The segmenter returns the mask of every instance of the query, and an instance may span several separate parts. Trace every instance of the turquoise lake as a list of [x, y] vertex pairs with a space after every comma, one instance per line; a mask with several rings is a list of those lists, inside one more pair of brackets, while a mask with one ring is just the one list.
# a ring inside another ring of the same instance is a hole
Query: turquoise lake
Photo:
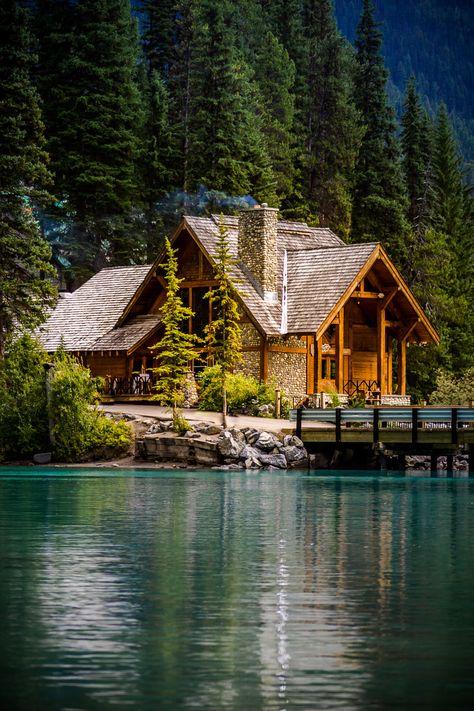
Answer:
[[252, 711], [334, 709], [353, 710], [474, 709], [474, 479], [385, 476], [356, 473], [238, 473], [89, 469], [1, 469], [0, 479], [0, 703], [8, 711], [135, 709], [140, 711], [219, 710]]

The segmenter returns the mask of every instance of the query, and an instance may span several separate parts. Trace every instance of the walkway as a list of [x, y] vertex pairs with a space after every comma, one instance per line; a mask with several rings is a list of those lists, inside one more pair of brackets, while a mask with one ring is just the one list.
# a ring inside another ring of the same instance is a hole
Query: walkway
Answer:
[[[134, 403], [115, 403], [113, 404], [105, 404], [100, 407], [106, 412], [113, 413], [121, 413], [143, 417], [148, 417], [160, 420], [171, 420], [171, 413], [169, 408], [152, 404]], [[275, 433], [283, 429], [294, 428], [294, 424], [289, 422], [289, 420], [257, 417], [253, 417], [244, 415], [227, 416], [227, 426], [241, 429], [246, 427]], [[195, 409], [183, 409], [183, 416], [191, 423], [201, 421], [212, 422], [218, 424], [222, 424], [222, 414], [214, 412], [202, 411]]]

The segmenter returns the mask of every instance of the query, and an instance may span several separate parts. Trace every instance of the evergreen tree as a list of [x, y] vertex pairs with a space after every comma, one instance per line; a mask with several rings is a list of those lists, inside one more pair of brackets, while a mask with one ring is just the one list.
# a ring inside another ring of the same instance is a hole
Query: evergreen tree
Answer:
[[294, 124], [295, 110], [294, 84], [295, 78], [295, 70], [294, 65], [286, 50], [278, 40], [271, 32], [267, 32], [263, 38], [256, 53], [256, 74], [262, 109], [262, 130], [265, 137], [267, 150], [276, 182], [275, 190], [280, 201], [284, 200], [292, 194], [295, 178]]
[[172, 248], [168, 238], [165, 243], [167, 261], [161, 265], [164, 269], [167, 286], [166, 299], [161, 309], [163, 314], [162, 324], [164, 329], [163, 335], [160, 341], [155, 347], [159, 363], [154, 372], [158, 375], [153, 398], [172, 407], [173, 411], [173, 420], [177, 419], [177, 410], [184, 400], [184, 386], [186, 374], [189, 369], [189, 364], [197, 355], [197, 336], [188, 333], [182, 326], [187, 320], [194, 315], [190, 308], [184, 306], [179, 293], [180, 285], [182, 281], [177, 275], [178, 268], [177, 251]]
[[227, 399], [226, 373], [234, 368], [242, 359], [242, 350], [240, 322], [237, 299], [237, 285], [232, 276], [232, 270], [235, 260], [231, 255], [228, 238], [228, 233], [222, 216], [221, 215], [215, 260], [214, 272], [217, 285], [208, 292], [208, 297], [212, 306], [213, 318], [206, 330], [210, 349], [213, 356], [215, 365], [219, 366], [223, 403], [223, 423], [226, 427]]
[[146, 246], [147, 260], [153, 261], [159, 248], [163, 231], [163, 222], [157, 206], [158, 201], [169, 191], [173, 181], [171, 137], [171, 128], [169, 120], [169, 93], [166, 85], [157, 71], [152, 70], [149, 76], [142, 76], [142, 93], [145, 109], [145, 116], [141, 163], [143, 188], [141, 198], [144, 204], [144, 227], [146, 234]]
[[276, 205], [275, 182], [264, 140], [257, 88], [250, 69], [235, 47], [231, 21], [232, 7], [228, 0], [217, 3], [206, 0], [199, 5], [192, 59], [191, 88], [191, 117], [189, 149], [189, 175], [192, 186], [196, 188], [203, 183], [214, 190], [221, 190], [233, 195], [251, 194], [260, 201]]
[[99, 270], [106, 262], [121, 263], [142, 258], [143, 254], [137, 236], [126, 230], [138, 195], [139, 180], [136, 163], [139, 153], [139, 138], [143, 122], [142, 109], [136, 80], [138, 41], [136, 23], [131, 17], [129, 0], [80, 0], [71, 9], [70, 24], [58, 33], [57, 23], [50, 26], [43, 21], [43, 32], [41, 38], [43, 63], [50, 51], [55, 58], [62, 54], [61, 60], [51, 74], [43, 73], [41, 88], [49, 116], [56, 116], [48, 125], [48, 143], [56, 176], [55, 191], [75, 221], [74, 239], [80, 250], [75, 259], [86, 269]]
[[359, 116], [352, 99], [352, 79], [353, 57], [348, 45], [337, 29], [333, 14], [332, 0], [308, 0], [307, 5], [307, 34], [309, 41], [309, 57], [307, 99], [305, 118], [307, 139], [305, 172], [307, 184], [305, 192], [308, 198], [309, 213], [315, 214], [319, 225], [330, 227], [342, 237], [348, 238], [351, 220], [351, 194], [355, 161], [357, 156], [363, 131], [358, 122]]
[[406, 264], [408, 228], [405, 216], [406, 211], [394, 114], [388, 103], [386, 92], [387, 72], [384, 66], [381, 50], [382, 37], [374, 18], [373, 0], [364, 0], [363, 10], [357, 31], [356, 47], [357, 51], [357, 66], [355, 76], [355, 97], [362, 123], [366, 128], [356, 164], [356, 177], [353, 197], [352, 230], [351, 236], [354, 241], [381, 241], [388, 250], [391, 257], [402, 267]]
[[174, 60], [175, 49], [174, 44], [177, 10], [177, 0], [142, 0], [141, 5], [142, 19], [142, 39], [149, 70], [157, 72], [163, 80], [167, 80]]
[[0, 359], [3, 355], [6, 340], [14, 331], [33, 328], [45, 319], [45, 309], [53, 304], [55, 291], [50, 280], [53, 271], [48, 262], [52, 252], [40, 235], [33, 213], [34, 203], [48, 199], [46, 189], [51, 179], [47, 166], [48, 158], [44, 148], [45, 140], [38, 96], [31, 79], [31, 70], [34, 60], [27, 12], [13, 0], [5, 0], [0, 7], [0, 112]]
[[407, 85], [402, 122], [401, 142], [403, 154], [403, 170], [408, 200], [408, 220], [418, 235], [422, 232], [427, 223], [429, 206], [429, 193], [431, 158], [431, 127], [429, 119], [423, 109], [417, 91], [415, 78], [411, 77]]

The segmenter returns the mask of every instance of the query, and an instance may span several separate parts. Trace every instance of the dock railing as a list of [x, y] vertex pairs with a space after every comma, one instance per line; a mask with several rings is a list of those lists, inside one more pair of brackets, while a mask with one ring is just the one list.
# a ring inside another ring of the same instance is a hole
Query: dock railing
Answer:
[[319, 424], [335, 430], [334, 442], [344, 442], [343, 431], [354, 427], [373, 432], [372, 438], [374, 443], [378, 443], [384, 430], [411, 430], [411, 443], [417, 444], [420, 430], [448, 430], [450, 434], [450, 443], [454, 445], [458, 443], [459, 431], [467, 428], [474, 429], [474, 408], [466, 408], [458, 407], [448, 408], [426, 407], [422, 408], [412, 407], [373, 407], [375, 408], [353, 409], [336, 408], [330, 409], [312, 409], [298, 408], [290, 411], [290, 422], [295, 422], [295, 434], [301, 438], [304, 430], [304, 425]]

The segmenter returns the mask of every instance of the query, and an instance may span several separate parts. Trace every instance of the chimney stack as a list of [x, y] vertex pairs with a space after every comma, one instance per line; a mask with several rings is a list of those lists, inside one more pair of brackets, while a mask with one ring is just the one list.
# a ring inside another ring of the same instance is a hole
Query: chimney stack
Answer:
[[238, 243], [238, 253], [240, 259], [252, 274], [262, 290], [264, 300], [271, 302], [277, 301], [277, 271], [278, 267], [277, 250], [277, 209], [268, 207], [265, 202], [250, 209], [242, 211], [239, 218]]

